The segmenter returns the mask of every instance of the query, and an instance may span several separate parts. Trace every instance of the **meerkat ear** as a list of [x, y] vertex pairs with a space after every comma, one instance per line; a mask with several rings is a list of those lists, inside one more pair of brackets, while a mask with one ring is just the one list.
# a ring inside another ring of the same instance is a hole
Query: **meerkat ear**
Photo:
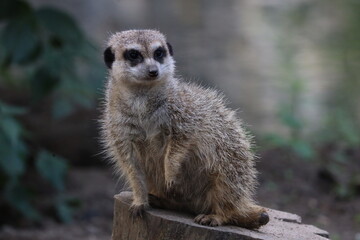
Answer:
[[115, 56], [111, 49], [111, 47], [107, 47], [105, 50], [103, 56], [104, 54], [104, 61], [107, 67], [110, 69], [112, 68], [112, 63], [114, 62], [115, 58]]
[[168, 49], [171, 56], [173, 56], [173, 49], [170, 43], [167, 42], [166, 44], [167, 44]]

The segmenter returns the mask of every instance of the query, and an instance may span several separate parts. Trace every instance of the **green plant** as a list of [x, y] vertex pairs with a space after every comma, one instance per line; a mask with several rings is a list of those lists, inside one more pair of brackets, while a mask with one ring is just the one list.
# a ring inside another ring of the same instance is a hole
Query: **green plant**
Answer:
[[264, 137], [265, 142], [272, 147], [280, 147], [289, 149], [297, 156], [304, 159], [311, 159], [315, 157], [315, 152], [309, 140], [304, 135], [305, 121], [301, 116], [301, 104], [303, 101], [302, 97], [305, 87], [304, 81], [298, 72], [297, 66], [295, 60], [297, 48], [293, 38], [295, 34], [293, 30], [296, 26], [304, 24], [304, 19], [308, 10], [308, 4], [303, 4], [295, 11], [291, 11], [286, 14], [276, 13], [281, 17], [278, 19], [274, 19], [274, 20], [280, 28], [278, 36], [278, 50], [280, 58], [279, 71], [279, 81], [283, 89], [284, 95], [278, 105], [277, 117], [282, 126], [288, 131], [285, 135], [274, 133], [266, 134]]
[[26, 158], [28, 154], [28, 149], [23, 139], [25, 132], [22, 126], [15, 118], [15, 116], [24, 113], [24, 109], [12, 107], [0, 101], [0, 160], [1, 182], [0, 186], [4, 194], [5, 199], [9, 205], [20, 211], [25, 216], [32, 219], [39, 219], [39, 214], [32, 206], [29, 200], [28, 193], [21, 184], [20, 179], [26, 170]]
[[335, 67], [339, 73], [336, 79], [336, 84], [329, 95], [327, 105], [328, 118], [326, 123], [333, 131], [325, 137], [332, 141], [340, 141], [345, 145], [353, 147], [360, 146], [360, 118], [359, 107], [360, 97], [359, 93], [360, 85], [360, 22], [360, 3], [352, 0], [346, 0], [344, 1], [335, 1], [337, 7], [342, 10], [344, 16], [340, 27], [330, 33], [326, 38], [326, 44], [324, 45], [326, 57], [329, 65]]
[[[315, 45], [320, 40], [318, 55], [323, 54], [324, 70], [331, 68], [330, 74], [334, 83], [332, 89], [327, 94], [327, 101], [323, 105], [322, 113], [323, 121], [319, 128], [314, 130], [306, 137], [304, 131], [306, 124], [301, 115], [300, 103], [304, 102], [302, 95], [306, 87], [295, 62], [298, 48], [294, 39], [304, 29], [311, 29], [310, 25], [314, 23], [312, 16], [315, 10], [329, 6], [328, 2], [324, 0], [311, 5], [313, 3], [300, 3], [293, 8], [279, 10], [275, 15], [275, 24], [280, 28], [279, 47], [281, 72], [280, 79], [286, 93], [284, 98], [278, 103], [278, 118], [282, 126], [287, 130], [287, 134], [270, 133], [264, 137], [270, 147], [281, 147], [289, 149], [300, 158], [316, 160], [320, 167], [319, 174], [331, 185], [334, 196], [341, 198], [350, 198], [359, 193], [360, 181], [358, 162], [358, 154], [360, 147], [360, 96], [359, 92], [360, 82], [360, 2], [352, 0], [335, 0], [330, 8], [334, 12], [328, 11], [335, 16], [335, 25], [324, 31], [322, 35], [308, 31], [307, 41]], [[323, 17], [329, 17], [325, 13]]]
[[23, 0], [5, 0], [0, 2], [0, 18], [5, 24], [0, 33], [0, 45], [2, 50], [0, 56], [0, 73], [4, 84], [15, 86], [20, 86], [30, 92], [34, 103], [50, 95], [57, 98], [53, 103], [53, 116], [58, 118], [65, 117], [72, 113], [77, 105], [88, 107], [92, 106], [95, 92], [99, 86], [99, 77], [102, 72], [98, 67], [93, 67], [98, 64], [94, 57], [95, 49], [87, 39], [72, 18], [60, 10], [48, 7], [34, 9]]
[[47, 103], [51, 108], [54, 121], [69, 116], [78, 106], [89, 107], [93, 105], [96, 91], [99, 86], [99, 77], [103, 70], [94, 66], [99, 66], [95, 57], [95, 49], [71, 17], [65, 13], [55, 8], [45, 7], [34, 9], [25, 0], [1, 0], [0, 5], [0, 89], [20, 89], [25, 96], [29, 95], [29, 101], [21, 107], [17, 107], [0, 100], [0, 192], [1, 190], [0, 205], [4, 202], [22, 215], [33, 220], [39, 220], [42, 214], [35, 202], [37, 195], [37, 189], [26, 181], [27, 174], [35, 172], [55, 190], [56, 194], [51, 197], [52, 206], [61, 220], [66, 222], [71, 220], [71, 200], [64, 195], [65, 185], [65, 178], [68, 167], [68, 161], [40, 147], [35, 148], [29, 144], [32, 140], [31, 133], [26, 131], [18, 117], [28, 113], [35, 105]]
[[[358, 165], [358, 159], [350, 152], [356, 152], [360, 147], [360, 115], [359, 108], [360, 97], [359, 93], [360, 85], [360, 14], [360, 2], [351, 0], [335, 1], [334, 5], [342, 15], [341, 16], [340, 27], [334, 29], [325, 36], [323, 47], [325, 56], [328, 65], [337, 70], [334, 87], [328, 96], [326, 106], [327, 118], [325, 118], [324, 129], [321, 129], [322, 140], [323, 144], [328, 144], [332, 145], [332, 149], [327, 149], [328, 153], [321, 161], [323, 167], [334, 180], [334, 191], [337, 196], [341, 198], [349, 198], [355, 196], [360, 184], [360, 177]], [[322, 4], [327, 4], [324, 0]]]

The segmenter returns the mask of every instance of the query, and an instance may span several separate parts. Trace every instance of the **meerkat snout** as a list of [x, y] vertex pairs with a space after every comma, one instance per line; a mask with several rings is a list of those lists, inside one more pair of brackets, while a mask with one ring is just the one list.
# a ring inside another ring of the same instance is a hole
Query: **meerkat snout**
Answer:
[[158, 68], [156, 65], [150, 65], [149, 67], [148, 74], [150, 78], [155, 78], [159, 75]]

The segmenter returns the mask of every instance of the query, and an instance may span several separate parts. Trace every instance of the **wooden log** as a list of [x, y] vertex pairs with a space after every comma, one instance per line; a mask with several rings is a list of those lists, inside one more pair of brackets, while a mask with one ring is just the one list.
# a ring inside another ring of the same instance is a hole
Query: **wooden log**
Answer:
[[143, 218], [139, 218], [134, 220], [129, 216], [129, 207], [132, 200], [132, 192], [123, 192], [115, 196], [115, 201], [114, 218], [112, 240], [223, 240], [277, 240], [281, 239], [292, 240], [300, 240], [304, 239], [319, 240], [325, 240], [329, 237], [328, 232], [311, 225], [301, 224], [301, 218], [297, 215], [280, 211], [269, 209], [270, 222], [258, 230], [250, 230], [234, 226], [230, 226], [210, 227], [197, 224], [193, 221], [194, 216], [184, 213], [152, 208], [146, 211]]

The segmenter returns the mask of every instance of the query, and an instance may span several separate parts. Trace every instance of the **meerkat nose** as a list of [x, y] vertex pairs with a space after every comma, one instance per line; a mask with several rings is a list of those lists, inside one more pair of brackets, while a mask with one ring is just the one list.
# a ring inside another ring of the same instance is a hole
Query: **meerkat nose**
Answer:
[[153, 66], [155, 65], [151, 66], [150, 65], [148, 72], [149, 77], [157, 77], [158, 75], [158, 70], [157, 66]]

